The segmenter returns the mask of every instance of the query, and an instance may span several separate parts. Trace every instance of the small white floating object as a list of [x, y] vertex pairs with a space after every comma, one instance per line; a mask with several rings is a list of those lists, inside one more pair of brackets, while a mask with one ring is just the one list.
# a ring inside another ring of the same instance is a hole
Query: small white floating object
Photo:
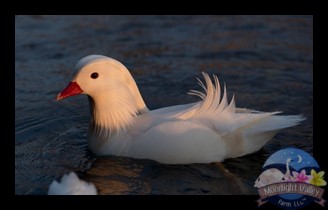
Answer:
[[79, 179], [77, 175], [73, 172], [71, 172], [71, 173], [67, 175], [65, 174], [61, 179], [60, 183], [59, 183], [55, 180], [52, 182], [49, 188], [48, 195], [97, 195], [97, 191], [95, 187], [92, 183], [89, 183]]
[[234, 96], [229, 103], [225, 86], [222, 97], [220, 84], [217, 76], [213, 75], [213, 82], [209, 74], [203, 73], [205, 83], [198, 79], [199, 85], [204, 89], [204, 93], [199, 91], [192, 90], [190, 94], [199, 96], [201, 100], [195, 103], [166, 107], [154, 110], [148, 109], [131, 74], [125, 66], [117, 60], [101, 55], [91, 55], [83, 58], [74, 66], [77, 72], [67, 87], [57, 95], [57, 100], [80, 94], [85, 94], [89, 96], [91, 115], [88, 136], [88, 145], [92, 152], [98, 155], [112, 155], [155, 160], [161, 163], [172, 164], [205, 163], [217, 162], [225, 159], [238, 157], [258, 151], [281, 129], [297, 125], [306, 118], [299, 115], [276, 115], [282, 112], [263, 112], [242, 108], [235, 108]]

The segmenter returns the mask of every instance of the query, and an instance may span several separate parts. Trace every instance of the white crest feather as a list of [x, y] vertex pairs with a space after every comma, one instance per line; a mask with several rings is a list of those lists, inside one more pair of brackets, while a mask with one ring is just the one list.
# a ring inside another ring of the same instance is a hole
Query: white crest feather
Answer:
[[198, 84], [205, 90], [205, 94], [196, 90], [192, 90], [187, 94], [199, 96], [203, 100], [191, 108], [182, 113], [180, 113], [177, 117], [181, 119], [187, 119], [193, 117], [197, 117], [204, 115], [217, 115], [224, 111], [232, 114], [235, 113], [235, 108], [234, 95], [232, 99], [228, 104], [226, 86], [224, 86], [224, 92], [221, 100], [221, 90], [219, 81], [216, 75], [213, 75], [214, 85], [210, 77], [207, 73], [202, 72], [205, 81], [205, 85], [199, 78], [195, 78], [198, 80]]

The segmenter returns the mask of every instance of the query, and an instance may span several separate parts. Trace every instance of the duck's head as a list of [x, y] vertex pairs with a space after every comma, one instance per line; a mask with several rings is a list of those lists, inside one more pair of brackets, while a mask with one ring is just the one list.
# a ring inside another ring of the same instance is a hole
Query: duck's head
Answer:
[[125, 66], [116, 60], [105, 56], [99, 55], [89, 55], [79, 60], [76, 65], [75, 68], [76, 73], [74, 77], [65, 89], [57, 95], [57, 100], [59, 100], [72, 96], [79, 94], [86, 94], [92, 97], [95, 97], [104, 90], [109, 88], [110, 86], [117, 87], [121, 85], [128, 85], [131, 80], [130, 76]]
[[107, 57], [102, 55], [90, 55], [85, 57], [84, 57], [78, 61], [75, 67], [76, 74], [66, 88], [57, 95], [57, 101], [72, 96], [80, 94], [86, 94], [92, 98], [96, 101], [105, 98], [114, 93], [117, 95], [131, 95], [131, 97], [135, 99], [135, 105], [138, 110], [142, 110], [146, 108], [146, 107], [135, 82], [130, 73], [124, 65], [118, 61], [112, 58]]

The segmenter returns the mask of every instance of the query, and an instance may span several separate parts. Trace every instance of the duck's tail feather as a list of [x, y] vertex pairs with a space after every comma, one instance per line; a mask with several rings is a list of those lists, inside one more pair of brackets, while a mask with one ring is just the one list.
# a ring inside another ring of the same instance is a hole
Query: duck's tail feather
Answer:
[[257, 133], [281, 129], [294, 126], [299, 124], [301, 121], [305, 120], [305, 117], [302, 115], [271, 115], [258, 122], [256, 126], [252, 126], [248, 131], [250, 133]]
[[281, 129], [291, 127], [297, 125], [306, 118], [301, 115], [288, 115], [284, 116], [278, 115], [269, 115], [249, 123], [245, 126], [239, 128], [232, 132], [226, 135], [227, 141], [225, 141], [229, 144], [234, 144], [229, 148], [234, 148], [234, 150], [231, 150], [229, 156], [230, 158], [237, 157], [252, 153], [257, 151], [261, 148]]

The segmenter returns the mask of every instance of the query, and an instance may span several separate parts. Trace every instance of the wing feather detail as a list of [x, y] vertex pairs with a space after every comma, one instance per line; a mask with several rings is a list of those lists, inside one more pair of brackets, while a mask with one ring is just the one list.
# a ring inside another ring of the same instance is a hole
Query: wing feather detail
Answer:
[[183, 112], [178, 114], [177, 118], [186, 120], [193, 117], [194, 118], [206, 115], [217, 115], [223, 112], [228, 112], [232, 114], [235, 113], [235, 106], [234, 95], [231, 100], [228, 104], [226, 85], [224, 85], [224, 90], [223, 95], [221, 100], [221, 89], [219, 80], [217, 76], [213, 75], [213, 83], [210, 76], [206, 73], [202, 72], [203, 78], [204, 76], [205, 83], [198, 78], [197, 79], [199, 84], [205, 92], [205, 93], [196, 90], [192, 90], [187, 93], [190, 95], [194, 95], [200, 97], [202, 100], [195, 105], [189, 109]]

